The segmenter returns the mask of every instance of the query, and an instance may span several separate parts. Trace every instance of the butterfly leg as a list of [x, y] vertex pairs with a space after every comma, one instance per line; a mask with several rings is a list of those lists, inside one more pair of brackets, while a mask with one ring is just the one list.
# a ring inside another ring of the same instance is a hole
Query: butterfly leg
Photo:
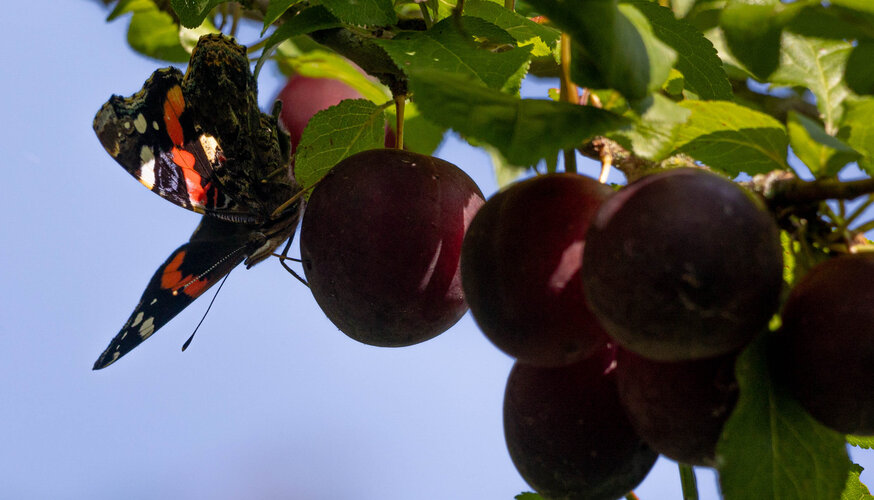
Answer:
[[303, 284], [308, 287], [310, 287], [305, 279], [304, 279], [287, 264], [285, 262], [286, 260], [290, 260], [294, 262], [301, 262], [301, 260], [290, 257], [288, 257], [288, 252], [290, 248], [292, 242], [292, 238], [289, 238], [281, 254], [272, 254], [279, 258], [280, 264], [291, 274]]

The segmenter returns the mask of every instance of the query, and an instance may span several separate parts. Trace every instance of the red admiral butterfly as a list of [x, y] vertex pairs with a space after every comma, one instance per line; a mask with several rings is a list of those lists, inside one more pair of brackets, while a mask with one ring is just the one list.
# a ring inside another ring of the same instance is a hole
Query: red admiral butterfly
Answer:
[[94, 130], [107, 152], [146, 187], [175, 204], [205, 215], [187, 243], [173, 252], [154, 274], [133, 313], [93, 366], [95, 370], [105, 368], [145, 340], [243, 261], [248, 268], [272, 255], [279, 245], [294, 236], [302, 207], [299, 201], [287, 204], [301, 190], [290, 175], [289, 137], [278, 127], [278, 108], [271, 117], [258, 109], [256, 83], [250, 71], [245, 48], [221, 35], [206, 35], [198, 41], [185, 75], [175, 68], [158, 69], [132, 97], [111, 96], [94, 118]]

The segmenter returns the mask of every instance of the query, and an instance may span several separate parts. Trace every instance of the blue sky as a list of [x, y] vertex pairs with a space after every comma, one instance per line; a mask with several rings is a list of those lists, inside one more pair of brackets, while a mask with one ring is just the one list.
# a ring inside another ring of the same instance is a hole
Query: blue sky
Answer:
[[[0, 139], [4, 178], [0, 185], [3, 277], [0, 292], [0, 498], [130, 498], [463, 499], [508, 499], [528, 489], [511, 464], [502, 438], [501, 411], [504, 384], [512, 363], [480, 334], [469, 317], [435, 340], [404, 349], [375, 349], [349, 340], [327, 321], [308, 292], [273, 260], [232, 273], [188, 352], [179, 349], [203, 314], [208, 300], [198, 301], [124, 359], [103, 371], [91, 372], [91, 365], [128, 316], [157, 266], [188, 237], [200, 218], [146, 191], [105, 153], [90, 127], [94, 114], [112, 93], [131, 95], [161, 63], [134, 54], [125, 42], [126, 20], [105, 24], [106, 12], [95, 1], [55, 2], [44, 12], [34, 4], [19, 1], [4, 7]], [[466, 169], [488, 196], [496, 189], [487, 155], [449, 139], [436, 154]], [[644, 500], [682, 498], [675, 463], [662, 459], [637, 493]], [[283, 82], [269, 69], [260, 80], [262, 104], [270, 101]], [[715, 498], [714, 474], [698, 472], [702, 498]], [[526, 85], [526, 92], [543, 95], [550, 82]]]

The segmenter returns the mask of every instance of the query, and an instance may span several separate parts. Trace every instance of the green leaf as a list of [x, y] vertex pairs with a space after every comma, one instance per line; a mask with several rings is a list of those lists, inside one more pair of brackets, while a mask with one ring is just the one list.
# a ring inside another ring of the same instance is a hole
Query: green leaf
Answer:
[[645, 98], [648, 94], [659, 89], [666, 79], [677, 58], [676, 52], [656, 37], [650, 23], [642, 13], [631, 5], [617, 5], [616, 0], [588, 0], [584, 2], [575, 2], [556, 0], [529, 0], [530, 4], [572, 37], [572, 77], [577, 84], [592, 88], [613, 88], [619, 91], [631, 102]]
[[270, 37], [256, 64], [254, 72], [256, 77], [260, 72], [261, 68], [276, 47], [289, 38], [300, 35], [323, 29], [338, 27], [342, 25], [337, 18], [332, 15], [327, 9], [321, 6], [316, 6], [304, 10], [281, 25]]
[[751, 4], [734, 2], [728, 4], [721, 13], [719, 22], [723, 32], [726, 44], [735, 59], [760, 80], [764, 80], [778, 67], [779, 61], [780, 39], [784, 22], [778, 14], [785, 9], [780, 3], [766, 2], [762, 4]]
[[[820, 5], [810, 6], [799, 12], [787, 26], [789, 30], [797, 34], [815, 38], [842, 40], [858, 39], [874, 37], [874, 23], [865, 19], [866, 15], [858, 12], [849, 12], [845, 9], [835, 7], [833, 4], [827, 7]], [[867, 15], [870, 19], [874, 19], [873, 15]]]
[[827, 132], [831, 134], [836, 132], [843, 110], [842, 103], [851, 93], [842, 80], [847, 59], [853, 45], [845, 41], [828, 40], [806, 37], [786, 31], [783, 33], [780, 66], [768, 81], [779, 85], [800, 86], [809, 88], [816, 98], [818, 108]]
[[153, 0], [120, 0], [107, 17], [106, 21], [109, 22], [129, 12], [148, 11], [156, 8]]
[[870, 175], [874, 175], [874, 119], [874, 98], [870, 97], [847, 103], [838, 137], [855, 150], [864, 155], [858, 161], [858, 165]]
[[796, 255], [800, 248], [800, 243], [792, 238], [786, 230], [780, 230], [780, 238], [783, 257], [783, 279], [787, 285], [791, 287], [795, 283], [796, 264], [797, 260]]
[[317, 50], [291, 57], [278, 56], [282, 64], [288, 67], [296, 74], [312, 78], [328, 78], [341, 81], [358, 91], [363, 97], [378, 105], [382, 104], [392, 99], [391, 93], [387, 87], [365, 75], [362, 71], [347, 59], [335, 53], [322, 50]]
[[633, 120], [633, 126], [609, 135], [630, 149], [638, 156], [657, 161], [666, 157], [675, 148], [675, 140], [680, 126], [687, 121], [691, 113], [689, 109], [684, 108], [663, 96], [655, 94], [645, 100], [646, 106], [640, 114], [630, 111], [623, 115]]
[[838, 139], [826, 133], [820, 124], [803, 115], [790, 110], [787, 125], [789, 135], [790, 145], [797, 156], [811, 171], [817, 178], [834, 176], [847, 164], [857, 160], [861, 155]]
[[446, 0], [426, 0], [425, 3], [428, 7], [431, 13], [433, 22], [436, 23], [450, 16], [457, 1], [452, 0], [451, 2]]
[[493, 145], [509, 162], [519, 165], [534, 165], [541, 159], [555, 156], [559, 150], [577, 147], [587, 138], [608, 133], [628, 123], [626, 119], [598, 108], [544, 100], [520, 99], [483, 86], [468, 77], [431, 70], [411, 71], [410, 85], [416, 103], [424, 116], [435, 123], [452, 128], [463, 135]]
[[542, 500], [542, 497], [536, 493], [530, 492], [524, 492], [515, 496], [515, 500]]
[[788, 139], [784, 126], [770, 116], [727, 101], [685, 101], [679, 104], [692, 111], [690, 118], [678, 131], [676, 152], [685, 153], [713, 168], [720, 170], [732, 176], [745, 172], [751, 175], [768, 172], [775, 169], [788, 169], [786, 162]]
[[737, 362], [736, 372], [740, 393], [736, 408], [725, 425], [717, 449], [721, 489], [725, 498], [733, 500], [817, 500], [839, 498], [849, 473], [851, 464], [848, 458], [843, 435], [824, 427], [807, 414], [800, 405], [773, 381], [768, 367], [767, 344], [769, 339], [767, 333], [755, 341], [742, 353]]
[[344, 158], [361, 151], [384, 147], [385, 112], [380, 108], [367, 100], [343, 100], [337, 105], [321, 111], [314, 115], [303, 132], [294, 159], [294, 175], [304, 189], [315, 184], [335, 165]]
[[847, 443], [853, 446], [864, 449], [870, 449], [874, 448], [874, 436], [865, 436], [845, 435]]
[[864, 468], [857, 464], [852, 464], [845, 488], [841, 495], [841, 500], [874, 500], [874, 496], [871, 495], [868, 489], [860, 480], [860, 475]]
[[744, 80], [748, 78], [755, 78], [753, 74], [739, 61], [734, 57], [728, 47], [723, 30], [717, 27], [704, 31], [705, 36], [713, 45], [723, 63], [723, 66], [730, 79], [739, 80]]
[[864, 42], [859, 42], [857, 46], [852, 49], [846, 63], [845, 80], [848, 87], [853, 91], [859, 94], [874, 94], [874, 67], [871, 63], [874, 59], [874, 42], [868, 41]]
[[196, 28], [201, 24], [212, 9], [227, 0], [170, 0], [170, 5], [176, 13], [182, 25], [188, 28]]
[[[391, 40], [376, 40], [377, 44], [386, 51], [398, 67], [405, 71], [412, 68], [430, 69], [472, 77], [492, 88], [513, 90], [518, 88], [522, 76], [520, 69], [524, 70], [530, 56], [529, 47], [518, 47], [515, 40], [505, 31], [493, 24], [476, 17], [463, 16], [462, 21], [466, 34], [459, 33], [452, 19], [446, 19], [436, 24], [429, 30], [424, 32], [402, 33]], [[510, 49], [493, 51], [494, 47]]]
[[521, 166], [512, 164], [506, 160], [502, 154], [494, 147], [487, 145], [480, 146], [489, 154], [498, 187], [502, 188], [516, 181], [529, 170], [529, 166]]
[[670, 3], [672, 9], [674, 13], [677, 18], [684, 18], [692, 9], [696, 5], [696, 0], [672, 0]]
[[869, 0], [831, 0], [830, 4], [845, 7], [867, 13], [874, 14], [874, 4]]
[[681, 97], [685, 86], [685, 82], [682, 73], [673, 68], [668, 79], [663, 85], [661, 89], [670, 95], [676, 97]]
[[187, 54], [191, 54], [202, 36], [211, 33], [219, 33], [219, 31], [208, 18], [196, 28], [189, 28], [181, 27], [179, 30], [179, 37], [180, 43], [185, 50]]
[[702, 99], [732, 100], [732, 89], [722, 63], [712, 43], [699, 31], [687, 22], [675, 18], [670, 10], [651, 2], [636, 1], [631, 4], [646, 15], [651, 24], [656, 37], [676, 51], [677, 55], [676, 68], [683, 74], [687, 88], [695, 93]]
[[293, 5], [298, 3], [302, 0], [270, 0], [264, 15], [264, 20], [263, 24], [262, 35], [266, 32], [269, 27]]
[[467, 0], [464, 5], [464, 12], [465, 16], [477, 17], [490, 22], [503, 29], [521, 45], [532, 45], [532, 56], [537, 57], [550, 55], [555, 48], [560, 37], [560, 32], [553, 28], [536, 23], [527, 18], [505, 8], [501, 5], [487, 0]]
[[321, 0], [321, 4], [325, 6], [328, 10], [338, 18], [345, 23], [361, 26], [389, 26], [395, 24], [397, 20], [392, 0]]
[[151, 9], [134, 11], [128, 30], [127, 37], [129, 45], [136, 51], [149, 57], [171, 62], [188, 62], [189, 54], [182, 45], [180, 39], [180, 29], [169, 13], [161, 11], [153, 4]]

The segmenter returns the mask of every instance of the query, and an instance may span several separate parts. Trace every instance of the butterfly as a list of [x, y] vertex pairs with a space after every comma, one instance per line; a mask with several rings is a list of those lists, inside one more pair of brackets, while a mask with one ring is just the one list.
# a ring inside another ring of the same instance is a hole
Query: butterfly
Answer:
[[95, 370], [108, 366], [143, 342], [242, 262], [248, 268], [271, 256], [282, 243], [293, 238], [301, 213], [300, 189], [290, 174], [289, 136], [278, 126], [278, 107], [271, 116], [260, 111], [257, 101], [257, 88], [243, 47], [224, 35], [203, 35], [193, 51], [186, 74], [173, 67], [156, 70], [138, 92], [129, 97], [114, 95], [97, 112], [92, 126], [105, 150], [138, 181], [164, 199], [204, 216], [188, 241], [175, 250], [156, 271], [128, 320], [94, 364]]

